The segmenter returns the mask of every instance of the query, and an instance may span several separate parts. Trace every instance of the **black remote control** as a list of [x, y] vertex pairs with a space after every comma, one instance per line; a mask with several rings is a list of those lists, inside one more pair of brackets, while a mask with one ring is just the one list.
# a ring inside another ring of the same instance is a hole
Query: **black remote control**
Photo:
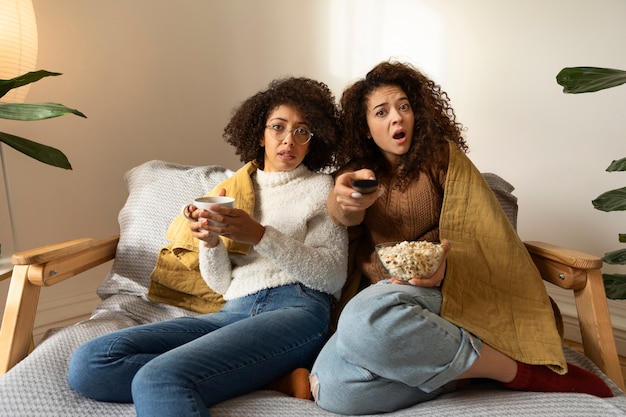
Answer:
[[357, 191], [362, 194], [368, 194], [373, 192], [377, 189], [378, 185], [378, 181], [374, 179], [368, 179], [364, 180], [356, 180], [352, 181], [352, 187]]

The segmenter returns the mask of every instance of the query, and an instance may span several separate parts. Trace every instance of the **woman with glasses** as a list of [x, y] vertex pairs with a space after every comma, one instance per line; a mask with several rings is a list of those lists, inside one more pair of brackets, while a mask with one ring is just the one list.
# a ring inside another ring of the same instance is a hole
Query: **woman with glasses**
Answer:
[[325, 84], [306, 78], [288, 78], [273, 81], [268, 88], [245, 100], [234, 114], [224, 131], [225, 140], [235, 148], [245, 165], [215, 190], [215, 194], [237, 196], [235, 208], [212, 206], [211, 212], [188, 205], [186, 227], [194, 238], [200, 241], [198, 254], [199, 270], [206, 285], [225, 299], [225, 304], [218, 312], [169, 320], [117, 331], [85, 343], [73, 355], [69, 372], [70, 385], [80, 393], [99, 401], [134, 402], [138, 416], [209, 416], [211, 406], [234, 397], [262, 388], [298, 367], [309, 367], [328, 337], [331, 303], [340, 295], [347, 271], [347, 232], [345, 227], [335, 225], [327, 215], [326, 198], [333, 185], [332, 176], [321, 172], [331, 166], [339, 132], [338, 113], [333, 95]]

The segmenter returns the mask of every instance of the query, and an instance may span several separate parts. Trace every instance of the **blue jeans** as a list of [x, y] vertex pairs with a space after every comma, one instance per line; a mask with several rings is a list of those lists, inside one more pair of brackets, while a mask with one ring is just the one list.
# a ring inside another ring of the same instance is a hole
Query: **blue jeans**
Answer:
[[345, 307], [340, 317], [337, 330], [319, 354], [311, 372], [311, 385], [317, 404], [322, 408], [335, 413], [351, 415], [380, 413], [393, 411], [432, 399], [445, 392], [453, 390], [456, 384], [453, 380], [471, 366], [478, 357], [482, 344], [480, 340], [439, 316], [442, 300], [441, 292], [437, 289], [394, 284], [388, 281], [383, 281], [365, 289], [354, 297]]
[[297, 367], [309, 367], [326, 340], [328, 335], [331, 299], [329, 295], [298, 285], [290, 285], [261, 291], [252, 295], [229, 301], [219, 312], [193, 317], [180, 318], [123, 329], [97, 338], [80, 346], [73, 354], [68, 375], [70, 385], [77, 391], [95, 400], [115, 402], [134, 402], [138, 416], [154, 417], [161, 416], [210, 416], [209, 407], [226, 400], [261, 388]]

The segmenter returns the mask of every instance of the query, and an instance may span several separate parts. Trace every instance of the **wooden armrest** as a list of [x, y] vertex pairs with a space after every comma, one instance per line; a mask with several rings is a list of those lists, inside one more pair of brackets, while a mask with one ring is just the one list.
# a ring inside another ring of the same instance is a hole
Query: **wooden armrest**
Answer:
[[23, 265], [30, 265], [28, 272], [28, 279], [32, 284], [40, 286], [47, 286], [55, 284], [110, 260], [114, 258], [119, 236], [114, 236], [109, 238], [98, 241], [91, 239], [79, 239], [15, 254], [13, 256], [14, 263], [18, 260]]
[[16, 364], [28, 355], [32, 344], [32, 334], [40, 291], [41, 287], [55, 284], [114, 258], [119, 237], [118, 235], [98, 241], [91, 239], [77, 239], [14, 254], [12, 259], [14, 264], [5, 311], [2, 320], [2, 325], [0, 329], [0, 377]]
[[593, 255], [543, 242], [533, 241], [526, 241], [525, 244], [529, 252], [536, 254], [547, 259], [559, 262], [571, 267], [581, 269], [597, 269], [603, 267], [603, 262], [601, 258]]
[[76, 253], [92, 246], [95, 240], [91, 238], [81, 238], [53, 244], [15, 253], [12, 256], [12, 263], [15, 265], [23, 265], [40, 264], [59, 257], [62, 256]]
[[600, 257], [542, 242], [532, 241], [526, 241], [525, 245], [545, 281], [546, 280], [562, 288], [575, 290], [579, 290], [585, 287], [587, 279], [588, 270], [601, 269], [603, 262]]
[[585, 355], [589, 358], [610, 378], [624, 391], [625, 387], [613, 332], [601, 270], [603, 262], [600, 257], [542, 242], [530, 241], [525, 244], [543, 279], [560, 287], [573, 290], [575, 297], [578, 318]]

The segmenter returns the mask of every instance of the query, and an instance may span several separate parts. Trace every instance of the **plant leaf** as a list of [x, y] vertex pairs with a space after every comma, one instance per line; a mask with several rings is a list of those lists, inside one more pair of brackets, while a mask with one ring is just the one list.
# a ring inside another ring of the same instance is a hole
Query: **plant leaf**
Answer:
[[48, 146], [23, 138], [6, 133], [0, 131], [0, 142], [3, 142], [20, 152], [28, 156], [38, 160], [46, 164], [57, 167], [72, 170], [71, 164], [63, 152], [55, 148]]
[[626, 265], [626, 249], [620, 249], [611, 252], [605, 253], [602, 259], [605, 262], [612, 265]]
[[622, 171], [626, 171], [626, 157], [619, 160], [615, 160], [607, 167], [606, 171], [609, 172]]
[[25, 121], [33, 121], [47, 119], [61, 116], [69, 113], [86, 118], [84, 114], [78, 110], [69, 108], [61, 104], [55, 103], [43, 103], [39, 104], [19, 103], [0, 103], [0, 118], [5, 119]]
[[607, 212], [614, 211], [621, 211], [626, 210], [626, 187], [621, 188], [605, 192], [592, 201], [593, 206], [597, 209], [603, 211]]
[[622, 274], [602, 274], [607, 298], [611, 299], [616, 300], [626, 299], [626, 275]]
[[557, 83], [564, 87], [562, 92], [573, 94], [593, 92], [617, 86], [626, 83], [626, 71], [614, 69], [593, 67], [568, 67], [562, 69], [556, 76]]
[[4, 96], [12, 89], [16, 88], [38, 81], [45, 77], [52, 76], [56, 76], [63, 75], [60, 73], [52, 72], [44, 70], [39, 70], [37, 71], [29, 72], [9, 80], [0, 80], [0, 97]]

